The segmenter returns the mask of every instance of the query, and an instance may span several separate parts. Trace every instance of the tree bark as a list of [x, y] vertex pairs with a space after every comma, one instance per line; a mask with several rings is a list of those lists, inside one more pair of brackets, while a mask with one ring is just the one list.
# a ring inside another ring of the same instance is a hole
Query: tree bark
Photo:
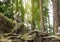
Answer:
[[58, 6], [58, 0], [53, 0], [53, 25], [54, 29], [53, 29], [55, 34], [56, 33], [58, 32], [59, 23], [59, 19], [58, 15], [59, 17]]
[[42, 34], [45, 30], [44, 31], [45, 28], [44, 23], [44, 19], [43, 8], [43, 0], [40, 0], [40, 24]]
[[[59, 21], [60, 21], [60, 0], [58, 0], [59, 5], [58, 3], [59, 7]], [[60, 22], [59, 22], [59, 26], [60, 26]]]

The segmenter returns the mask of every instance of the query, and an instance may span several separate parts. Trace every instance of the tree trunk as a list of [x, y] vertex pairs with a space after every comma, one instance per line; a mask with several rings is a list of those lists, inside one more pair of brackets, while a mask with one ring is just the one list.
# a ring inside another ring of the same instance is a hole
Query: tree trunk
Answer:
[[59, 17], [58, 6], [58, 0], [53, 0], [53, 21], [54, 33], [57, 33], [58, 31], [59, 23], [59, 19], [58, 15]]
[[35, 7], [34, 3], [35, 5], [34, 1], [36, 0], [32, 0], [32, 22], [31, 27], [33, 31], [36, 27], [35, 26]]
[[44, 31], [45, 28], [44, 23], [44, 19], [43, 8], [43, 0], [40, 0], [40, 24], [42, 34], [45, 30]]
[[15, 0], [16, 4], [16, 14], [18, 11], [18, 0]]
[[[58, 0], [59, 2], [58, 6], [59, 4], [59, 21], [60, 21], [60, 0]], [[59, 26], [60, 26], [60, 22], [59, 22]]]

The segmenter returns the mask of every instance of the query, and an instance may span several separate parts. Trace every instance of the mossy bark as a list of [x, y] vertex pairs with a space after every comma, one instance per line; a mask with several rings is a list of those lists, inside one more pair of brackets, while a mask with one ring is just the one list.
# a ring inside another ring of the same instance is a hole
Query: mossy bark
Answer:
[[11, 31], [14, 27], [15, 26], [15, 22], [12, 20], [8, 18], [2, 14], [0, 12], [0, 33], [3, 33], [1, 32], [6, 33], [7, 33]]

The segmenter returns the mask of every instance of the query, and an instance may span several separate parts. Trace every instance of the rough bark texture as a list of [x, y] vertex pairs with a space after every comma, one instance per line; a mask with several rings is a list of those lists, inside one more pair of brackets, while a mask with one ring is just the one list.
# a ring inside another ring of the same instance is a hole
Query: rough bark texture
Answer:
[[58, 1], [59, 5], [58, 3], [59, 7], [59, 28], [60, 26], [60, 0], [58, 0], [59, 2]]
[[58, 6], [58, 0], [53, 0], [53, 21], [54, 33], [57, 33], [58, 31], [59, 23], [59, 19], [58, 15], [59, 17]]

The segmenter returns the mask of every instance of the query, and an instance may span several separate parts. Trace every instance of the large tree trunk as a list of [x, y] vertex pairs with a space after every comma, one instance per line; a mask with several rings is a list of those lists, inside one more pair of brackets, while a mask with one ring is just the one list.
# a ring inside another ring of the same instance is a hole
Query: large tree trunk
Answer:
[[[58, 6], [59, 4], [59, 21], [60, 21], [60, 0], [58, 0], [59, 2]], [[60, 26], [60, 22], [59, 22], [59, 26]]]
[[57, 33], [58, 31], [59, 24], [59, 20], [58, 15], [59, 17], [58, 6], [58, 0], [53, 0], [53, 21], [54, 33]]
[[44, 19], [43, 8], [43, 0], [40, 0], [40, 24], [42, 34], [45, 30], [44, 31], [45, 28], [44, 23]]

